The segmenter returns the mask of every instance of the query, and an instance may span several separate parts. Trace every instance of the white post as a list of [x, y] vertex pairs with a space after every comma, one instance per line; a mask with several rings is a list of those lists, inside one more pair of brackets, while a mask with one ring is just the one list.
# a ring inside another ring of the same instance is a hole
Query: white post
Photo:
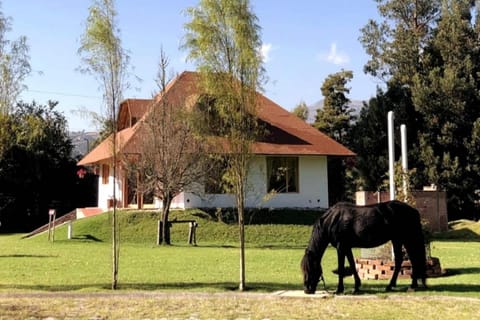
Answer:
[[72, 221], [70, 221], [72, 220], [68, 221], [67, 230], [67, 237], [68, 239], [72, 239]]
[[400, 126], [401, 136], [401, 147], [402, 157], [401, 155], [402, 163], [402, 176], [403, 188], [404, 196], [407, 197], [407, 186], [408, 180], [407, 182], [408, 165], [407, 144], [407, 133], [406, 126], [407, 125], [403, 124]]
[[395, 192], [394, 169], [395, 154], [394, 145], [394, 115], [393, 111], [389, 111], [388, 114], [388, 139], [389, 161], [389, 174], [390, 196], [390, 200], [394, 200], [395, 198]]

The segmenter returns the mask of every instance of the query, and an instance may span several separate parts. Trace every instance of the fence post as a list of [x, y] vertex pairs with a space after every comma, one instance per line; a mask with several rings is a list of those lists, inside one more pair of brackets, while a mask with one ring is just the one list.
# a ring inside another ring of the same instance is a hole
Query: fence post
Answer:
[[68, 239], [72, 239], [72, 221], [70, 220], [68, 221], [67, 230], [67, 237]]
[[192, 245], [196, 245], [196, 228], [198, 224], [194, 221], [193, 221], [189, 223], [189, 230], [188, 243]]
[[56, 210], [54, 209], [49, 209], [49, 214], [48, 233], [48, 241], [54, 241], [55, 224], [56, 214]]

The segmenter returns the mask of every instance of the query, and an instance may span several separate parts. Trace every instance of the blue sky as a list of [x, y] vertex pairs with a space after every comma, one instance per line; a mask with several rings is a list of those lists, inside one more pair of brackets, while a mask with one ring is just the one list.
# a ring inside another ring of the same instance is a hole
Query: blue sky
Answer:
[[[376, 3], [372, 0], [251, 0], [252, 6], [262, 28], [262, 38], [268, 82], [265, 87], [265, 95], [286, 109], [291, 111], [301, 100], [310, 105], [322, 99], [320, 87], [327, 76], [342, 69], [353, 70], [354, 78], [350, 84], [351, 90], [349, 98], [353, 100], [368, 100], [375, 92], [378, 80], [364, 74], [362, 70], [368, 59], [358, 39], [360, 35], [359, 29], [367, 23], [368, 19], [377, 17]], [[69, 121], [69, 129], [75, 131], [96, 129], [90, 118], [79, 115], [75, 110], [84, 109], [100, 111], [102, 107], [102, 100], [98, 82], [93, 77], [76, 72], [81, 63], [77, 50], [91, 1], [87, 0], [0, 0], [4, 15], [12, 18], [12, 31], [7, 36], [10, 40], [24, 34], [28, 40], [33, 71], [25, 83], [29, 89], [22, 94], [23, 101], [45, 103], [49, 100], [59, 101], [58, 108]], [[184, 33], [184, 24], [188, 19], [183, 12], [185, 8], [196, 5], [198, 0], [117, 0], [118, 19], [123, 47], [129, 51], [134, 75], [143, 81], [137, 82], [132, 76], [130, 89], [124, 93], [124, 98], [150, 98], [155, 90], [155, 78], [161, 46], [170, 60], [170, 70], [176, 73], [194, 69], [191, 63], [185, 62], [186, 52], [179, 49]]]

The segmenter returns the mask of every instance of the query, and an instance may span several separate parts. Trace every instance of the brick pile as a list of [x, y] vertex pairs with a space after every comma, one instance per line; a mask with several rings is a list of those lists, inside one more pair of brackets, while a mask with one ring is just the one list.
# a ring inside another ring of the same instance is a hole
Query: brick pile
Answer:
[[[391, 278], [394, 268], [394, 261], [379, 259], [356, 259], [356, 266], [358, 274], [361, 279], [382, 280], [387, 280]], [[427, 259], [427, 277], [436, 277], [445, 274], [441, 267], [439, 259], [435, 257], [431, 257]], [[412, 271], [412, 266], [410, 260], [403, 260], [401, 270], [398, 276], [399, 279], [405, 279], [410, 278]]]

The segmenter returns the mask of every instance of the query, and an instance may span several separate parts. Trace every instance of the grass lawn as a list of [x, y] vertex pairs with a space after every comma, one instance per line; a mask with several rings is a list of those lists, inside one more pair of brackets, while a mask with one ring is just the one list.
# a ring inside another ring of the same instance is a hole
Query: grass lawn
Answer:
[[[172, 246], [155, 246], [156, 213], [121, 213], [121, 246], [119, 274], [119, 290], [111, 295], [111, 244], [109, 238], [109, 215], [104, 215], [74, 222], [74, 239], [66, 239], [66, 226], [56, 229], [55, 242], [48, 242], [46, 233], [25, 240], [18, 234], [0, 235], [0, 318], [86, 318], [105, 319], [130, 318], [225, 319], [293, 319], [317, 318], [380, 319], [394, 318], [415, 319], [421, 314], [427, 318], [458, 319], [470, 319], [480, 313], [480, 247], [479, 224], [457, 224], [450, 233], [441, 235], [432, 244], [432, 255], [440, 258], [442, 267], [448, 271], [448, 276], [428, 279], [429, 291], [407, 292], [408, 280], [400, 280], [397, 292], [384, 294], [385, 281], [363, 281], [363, 295], [355, 296], [348, 294], [353, 286], [352, 278], [346, 278], [346, 296], [322, 299], [273, 297], [272, 292], [284, 290], [302, 290], [302, 279], [299, 264], [311, 232], [310, 225], [281, 224], [277, 225], [258, 224], [247, 226], [246, 275], [248, 295], [237, 293], [239, 273], [239, 251], [236, 245], [236, 226], [217, 222], [210, 217], [188, 214], [199, 222], [196, 248], [186, 244], [188, 230], [186, 225], [174, 225], [172, 232]], [[322, 262], [328, 289], [333, 292], [338, 278], [330, 271], [337, 267], [335, 251], [329, 247]], [[185, 218], [187, 213], [179, 212], [177, 219]]]

